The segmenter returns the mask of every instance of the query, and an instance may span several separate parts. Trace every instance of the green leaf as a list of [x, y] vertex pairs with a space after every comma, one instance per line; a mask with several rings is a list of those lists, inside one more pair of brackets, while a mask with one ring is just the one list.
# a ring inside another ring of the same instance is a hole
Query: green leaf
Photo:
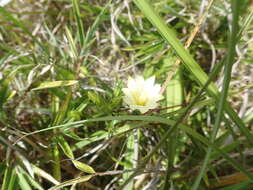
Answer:
[[88, 181], [89, 180], [92, 178], [92, 175], [89, 175], [80, 177], [67, 181], [66, 181], [58, 185], [54, 186], [47, 190], [57, 190], [63, 188], [63, 187], [79, 183]]
[[72, 151], [68, 143], [64, 138], [62, 135], [60, 135], [56, 137], [56, 139], [61, 148], [66, 156], [71, 159], [74, 159], [74, 156]]
[[75, 166], [75, 167], [84, 172], [91, 174], [95, 173], [95, 171], [92, 167], [88, 165], [83, 163], [76, 160], [74, 160], [72, 161]]
[[34, 90], [39, 90], [51, 88], [54, 88], [66, 86], [71, 86], [79, 82], [76, 80], [66, 80], [64, 81], [59, 81], [45, 82], [41, 83], [38, 87], [31, 89]]

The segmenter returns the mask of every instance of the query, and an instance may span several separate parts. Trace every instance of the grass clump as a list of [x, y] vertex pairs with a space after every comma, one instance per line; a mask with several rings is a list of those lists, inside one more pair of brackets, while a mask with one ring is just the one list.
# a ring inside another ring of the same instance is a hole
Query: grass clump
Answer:
[[[252, 76], [252, 35], [251, 31], [252, 13], [252, 2], [235, 0], [227, 1], [198, 0], [194, 1], [137, 0], [129, 1], [42, 1], [25, 1], [14, 0], [0, 8], [0, 128], [0, 184], [2, 190], [57, 189], [119, 189], [130, 190], [134, 189], [185, 190], [218, 189], [222, 190], [251, 189], [253, 179], [251, 161], [253, 139], [251, 126], [252, 122]], [[138, 80], [129, 80], [129, 77], [141, 76]], [[142, 92], [137, 88], [141, 85]], [[143, 110], [147, 103], [148, 108]]]

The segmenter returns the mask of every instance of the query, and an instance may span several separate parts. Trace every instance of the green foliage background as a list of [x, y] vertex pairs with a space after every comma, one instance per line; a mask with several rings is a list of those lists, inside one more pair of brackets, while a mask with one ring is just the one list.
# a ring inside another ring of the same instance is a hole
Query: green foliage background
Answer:
[[[252, 189], [252, 149], [253, 145], [252, 124], [252, 62], [252, 36], [253, 2], [249, 0], [215, 0], [133, 0], [111, 1], [93, 0], [88, 1], [76, 0], [56, 0], [24, 1], [14, 0], [0, 9], [0, 185], [2, 190], [63, 189], [79, 190], [86, 189], [122, 189], [195, 190], [216, 189], [223, 190]], [[157, 109], [151, 110], [145, 114], [130, 110], [123, 102], [122, 97], [127, 77], [141, 75], [145, 77], [156, 76], [156, 82], [164, 86], [164, 98]], [[191, 36], [193, 41], [187, 42]]]

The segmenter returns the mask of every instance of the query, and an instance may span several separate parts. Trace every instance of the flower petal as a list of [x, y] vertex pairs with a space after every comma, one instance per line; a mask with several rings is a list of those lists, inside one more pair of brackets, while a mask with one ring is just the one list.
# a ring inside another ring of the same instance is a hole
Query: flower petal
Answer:
[[153, 76], [149, 78], [144, 82], [146, 83], [147, 87], [151, 87], [151, 89], [154, 85], [155, 81], [155, 76]]

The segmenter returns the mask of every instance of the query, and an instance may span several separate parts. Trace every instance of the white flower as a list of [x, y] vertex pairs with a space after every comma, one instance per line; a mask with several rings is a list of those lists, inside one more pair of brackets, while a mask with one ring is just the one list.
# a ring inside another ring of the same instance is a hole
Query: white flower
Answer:
[[142, 113], [146, 113], [149, 109], [153, 109], [157, 107], [158, 105], [157, 101], [161, 100], [163, 98], [161, 94], [159, 93], [161, 88], [160, 84], [155, 84], [155, 78], [154, 76], [149, 78], [145, 80], [142, 76], [137, 76], [137, 77], [133, 79], [133, 78], [129, 77], [127, 85], [127, 88], [123, 88], [123, 91], [125, 95], [124, 98], [124, 102], [130, 106], [130, 109], [134, 110], [138, 110]]

